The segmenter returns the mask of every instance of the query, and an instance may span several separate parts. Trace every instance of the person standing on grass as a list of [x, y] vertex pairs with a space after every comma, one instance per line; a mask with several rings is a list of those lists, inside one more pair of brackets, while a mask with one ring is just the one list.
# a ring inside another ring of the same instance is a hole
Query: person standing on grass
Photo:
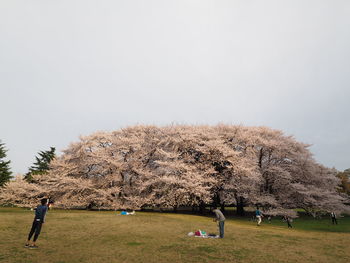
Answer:
[[288, 228], [292, 228], [291, 221], [291, 220], [288, 216], [284, 216], [284, 220], [287, 222]]
[[259, 211], [259, 207], [257, 207], [255, 213], [255, 215], [257, 219], [257, 226], [260, 226], [262, 220], [261, 217], [262, 219], [262, 214], [260, 210]]
[[215, 208], [213, 211], [214, 214], [215, 212], [216, 218], [215, 217], [214, 221], [219, 222], [219, 226], [220, 238], [224, 238], [224, 229], [225, 217], [221, 211], [219, 209]]
[[[31, 230], [30, 230], [27, 241], [25, 245], [25, 247], [32, 248], [38, 248], [36, 244], [36, 241], [41, 231], [42, 225], [45, 221], [45, 217], [47, 210], [47, 199], [42, 199], [41, 201], [41, 205], [40, 206], [39, 204], [35, 210], [35, 215]], [[32, 245], [29, 244], [32, 237], [34, 233], [35, 233]]]
[[334, 212], [331, 212], [331, 214], [332, 224], [336, 224], [337, 226], [337, 222], [336, 215]]
[[267, 216], [269, 217], [267, 219], [269, 224], [271, 224], [271, 218], [272, 220], [271, 216]]

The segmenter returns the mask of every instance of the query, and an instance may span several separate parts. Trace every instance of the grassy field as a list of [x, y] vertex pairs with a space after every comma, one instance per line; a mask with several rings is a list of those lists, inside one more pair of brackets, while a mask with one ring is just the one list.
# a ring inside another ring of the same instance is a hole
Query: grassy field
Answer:
[[201, 229], [210, 233], [217, 232], [216, 224], [208, 217], [183, 214], [140, 212], [133, 216], [118, 216], [113, 212], [54, 210], [49, 212], [40, 237], [38, 241], [39, 249], [31, 250], [23, 247], [33, 219], [33, 211], [17, 208], [0, 208], [0, 262], [9, 263], [41, 263], [114, 262], [173, 262], [266, 262], [270, 263], [279, 262], [350, 262], [350, 217], [340, 218], [338, 226], [331, 226], [329, 218], [315, 220], [310, 218], [299, 218], [293, 222], [293, 229], [288, 229], [284, 223], [277, 219], [273, 220], [271, 224], [264, 222], [262, 226], [258, 227], [246, 218], [229, 218], [225, 224], [225, 239], [205, 239], [186, 236], [188, 232]]

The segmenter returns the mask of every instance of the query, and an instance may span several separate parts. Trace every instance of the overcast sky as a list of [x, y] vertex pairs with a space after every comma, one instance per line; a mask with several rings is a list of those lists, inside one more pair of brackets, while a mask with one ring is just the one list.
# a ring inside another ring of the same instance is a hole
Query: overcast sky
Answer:
[[136, 124], [215, 124], [220, 123], [254, 125], [262, 125], [281, 130], [300, 141], [313, 144], [311, 148], [316, 160], [327, 166], [343, 170], [350, 167], [350, 1], [346, 0], [274, 0], [226, 0], [138, 0], [99, 0], [34, 1], [0, 0], [0, 139], [6, 145], [13, 172], [25, 173], [39, 151], [48, 150], [51, 145], [61, 150], [84, 135], [100, 130], [113, 130]]

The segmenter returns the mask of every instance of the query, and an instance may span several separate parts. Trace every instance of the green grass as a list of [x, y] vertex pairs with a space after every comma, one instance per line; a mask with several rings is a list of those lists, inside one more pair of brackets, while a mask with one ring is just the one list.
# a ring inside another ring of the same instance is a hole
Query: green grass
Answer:
[[293, 224], [294, 229], [288, 229], [286, 223], [274, 218], [270, 224], [263, 222], [262, 226], [258, 227], [246, 218], [229, 217], [225, 224], [225, 239], [207, 239], [188, 237], [187, 233], [201, 228], [209, 233], [217, 232], [217, 227], [211, 218], [195, 215], [183, 214], [140, 212], [133, 216], [116, 216], [115, 212], [101, 211], [54, 210], [49, 212], [41, 234], [38, 241], [39, 250], [30, 250], [23, 247], [27, 235], [33, 219], [33, 211], [17, 208], [0, 208], [0, 263], [58, 263], [101, 262], [105, 263], [116, 262], [173, 262], [274, 262], [350, 262], [350, 217], [340, 218], [338, 226], [331, 226], [329, 218], [315, 220], [304, 216], [295, 220]]
[[[350, 233], [350, 218], [349, 216], [337, 218], [338, 225], [332, 225], [331, 218], [326, 216], [321, 219], [316, 219], [310, 216], [308, 216], [303, 213], [299, 213], [300, 215], [299, 217], [293, 220], [292, 225], [294, 229], [301, 230], [310, 231], [333, 232], [346, 233]], [[287, 223], [281, 219], [281, 217], [273, 217], [270, 224], [265, 216], [263, 220], [264, 224], [276, 227], [287, 228]], [[243, 224], [248, 224], [248, 225], [252, 224], [252, 220], [241, 218], [243, 217], [238, 217], [232, 216], [232, 220], [241, 222]]]

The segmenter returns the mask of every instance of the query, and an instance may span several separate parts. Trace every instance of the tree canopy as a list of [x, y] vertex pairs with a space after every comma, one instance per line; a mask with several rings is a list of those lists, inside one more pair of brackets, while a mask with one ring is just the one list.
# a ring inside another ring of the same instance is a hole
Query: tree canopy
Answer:
[[[336, 175], [338, 171], [323, 166], [315, 161], [308, 149], [309, 145], [297, 141], [291, 136], [285, 136], [283, 132], [265, 127], [249, 127], [228, 125], [208, 126], [184, 126], [178, 125], [165, 127], [147, 126], [135, 126], [111, 132], [98, 132], [88, 136], [81, 137], [79, 142], [73, 143], [58, 157], [53, 160], [50, 165], [49, 176], [35, 175], [36, 186], [30, 186], [30, 194], [25, 197], [23, 202], [29, 204], [38, 196], [46, 195], [55, 199], [57, 205], [63, 207], [85, 207], [92, 204], [107, 208], [140, 208], [145, 207], [176, 208], [180, 206], [200, 207], [206, 205], [236, 206], [241, 208], [242, 213], [245, 206], [258, 205], [271, 215], [284, 214], [295, 216], [294, 208], [302, 208], [312, 214], [328, 211], [344, 211], [346, 198], [336, 190], [340, 182]], [[26, 184], [15, 182], [2, 192], [2, 198], [8, 202], [21, 199], [10, 194], [17, 187], [26, 188]]]
[[339, 191], [343, 193], [345, 193], [350, 196], [350, 169], [347, 169], [342, 172], [339, 172], [337, 175], [337, 176], [340, 180]]
[[33, 182], [33, 175], [40, 174], [45, 174], [48, 172], [50, 163], [55, 157], [55, 147], [50, 147], [50, 150], [46, 151], [41, 151], [37, 154], [40, 155], [35, 157], [36, 161], [34, 163], [29, 169], [28, 173], [26, 173], [24, 178], [29, 182]]
[[10, 163], [9, 159], [8, 161], [3, 160], [5, 159], [7, 155], [6, 154], [7, 150], [5, 149], [5, 145], [0, 140], [0, 187], [4, 186], [12, 177], [11, 175], [12, 173], [10, 169]]

